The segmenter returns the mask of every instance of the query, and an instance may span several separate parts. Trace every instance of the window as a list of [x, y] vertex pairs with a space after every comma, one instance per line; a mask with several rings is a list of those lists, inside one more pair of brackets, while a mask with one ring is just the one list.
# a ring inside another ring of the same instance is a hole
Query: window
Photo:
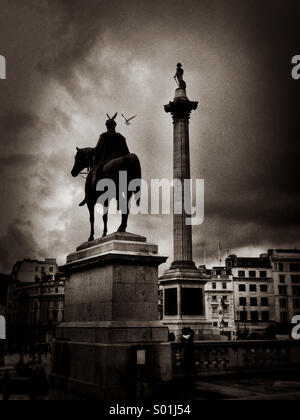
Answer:
[[240, 298], [239, 302], [240, 300], [240, 306], [247, 306], [247, 298]]
[[245, 277], [245, 271], [239, 271], [238, 273], [238, 277]]
[[294, 284], [300, 284], [300, 275], [292, 275], [291, 278], [291, 282]]
[[246, 285], [242, 284], [240, 284], [239, 287], [239, 292], [246, 292]]
[[53, 320], [54, 322], [58, 322], [58, 313], [59, 312], [55, 311], [53, 313]]
[[257, 292], [257, 286], [255, 285], [250, 285], [250, 292]]
[[267, 276], [267, 272], [265, 271], [260, 271], [260, 277], [262, 278], [266, 278]]
[[35, 272], [38, 272], [39, 271], [39, 267], [35, 267]]
[[279, 270], [280, 272], [284, 272], [285, 270], [284, 269], [284, 265], [285, 264], [281, 263], [279, 265]]
[[255, 312], [251, 312], [251, 321], [254, 322], [258, 322], [259, 320], [259, 315], [257, 311], [253, 311]]
[[49, 272], [53, 272], [54, 271], [53, 267], [50, 267], [49, 270]]
[[280, 315], [281, 322], [286, 323], [287, 321], [287, 313], [285, 312], [281, 312]]
[[215, 303], [217, 300], [217, 296], [212, 296], [212, 299]]
[[260, 287], [260, 291], [263, 293], [267, 293], [268, 291], [268, 286], [266, 285], [261, 285]]
[[281, 275], [279, 276], [280, 282], [281, 284], [285, 284], [285, 275]]
[[256, 271], [250, 271], [249, 273], [249, 277], [254, 278], [256, 278]]
[[300, 286], [293, 286], [292, 289], [292, 294], [295, 296], [300, 296]]
[[285, 286], [279, 286], [279, 295], [283, 296], [286, 295], [287, 295], [287, 287]]
[[223, 296], [223, 301], [227, 302], [228, 300], [228, 296]]
[[262, 298], [261, 300], [261, 304], [264, 308], [265, 307], [269, 306], [269, 299], [267, 298]]
[[280, 308], [282, 309], [286, 309], [287, 307], [287, 300], [285, 299], [281, 299], [279, 300]]
[[217, 284], [216, 283], [212, 283], [212, 287], [214, 291], [215, 290], [217, 289]]
[[45, 273], [45, 267], [42, 267], [41, 271], [43, 272], [41, 273]]
[[218, 306], [213, 306], [212, 310], [213, 308], [213, 316], [216, 317], [214, 316], [218, 317], [219, 315], [219, 311]]
[[250, 305], [253, 306], [253, 307], [258, 305], [258, 303], [257, 298], [251, 298], [250, 301]]
[[240, 314], [240, 321], [243, 322], [247, 322], [248, 320], [248, 313], [245, 311], [241, 311]]
[[213, 322], [213, 327], [217, 328], [218, 326], [218, 322]]
[[270, 318], [269, 312], [265, 311], [263, 311], [262, 314], [262, 321], [265, 322], [269, 322]]
[[229, 323], [227, 322], [223, 322], [223, 326], [224, 328], [228, 328], [229, 327]]
[[58, 294], [59, 290], [58, 288], [55, 288], [55, 293]]
[[297, 264], [293, 263], [295, 264], [290, 264], [290, 271], [293, 272], [299, 272], [300, 270], [300, 264]]
[[227, 290], [227, 283], [223, 283], [222, 286], [223, 290]]
[[293, 306], [294, 304], [294, 309], [300, 309], [300, 299], [294, 299]]

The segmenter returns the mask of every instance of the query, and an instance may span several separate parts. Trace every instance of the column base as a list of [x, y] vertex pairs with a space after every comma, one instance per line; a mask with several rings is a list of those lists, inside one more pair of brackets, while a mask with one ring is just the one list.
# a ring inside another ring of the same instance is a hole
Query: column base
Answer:
[[[163, 322], [175, 336], [177, 341], [180, 341], [183, 328], [188, 327], [194, 331], [196, 341], [215, 341], [220, 339], [220, 334], [217, 334], [213, 328], [211, 322], [207, 321], [206, 317], [205, 302], [205, 292], [204, 287], [210, 277], [204, 275], [198, 270], [193, 262], [185, 262], [175, 261], [170, 268], [159, 278], [160, 285], [163, 290], [164, 300], [164, 307]], [[190, 310], [190, 303], [187, 299], [187, 296], [199, 296], [199, 301], [193, 302], [194, 314]], [[177, 290], [177, 303], [175, 302], [176, 293], [167, 294], [175, 289]], [[170, 312], [175, 309], [177, 304], [177, 314]], [[188, 295], [183, 292], [188, 288]]]
[[196, 267], [195, 263], [192, 261], [174, 261], [172, 264], [170, 269], [172, 270], [177, 269], [186, 269], [197, 270]]

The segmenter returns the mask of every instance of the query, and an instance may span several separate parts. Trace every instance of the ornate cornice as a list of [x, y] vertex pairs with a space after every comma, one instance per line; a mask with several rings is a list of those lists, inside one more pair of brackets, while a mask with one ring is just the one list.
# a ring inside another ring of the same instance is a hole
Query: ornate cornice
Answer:
[[175, 102], [170, 102], [169, 104], [164, 107], [166, 113], [171, 113], [171, 114], [173, 118], [174, 122], [178, 122], [179, 120], [183, 120], [188, 123], [190, 118], [190, 115], [192, 111], [197, 109], [198, 105], [198, 102], [194, 102], [190, 101], [186, 98], [179, 98], [174, 101]]

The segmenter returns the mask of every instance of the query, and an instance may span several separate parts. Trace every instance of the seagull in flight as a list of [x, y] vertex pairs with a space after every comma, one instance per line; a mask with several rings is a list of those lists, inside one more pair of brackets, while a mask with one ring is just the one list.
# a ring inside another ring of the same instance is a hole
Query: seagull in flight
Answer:
[[128, 119], [122, 114], [123, 119], [124, 117], [125, 123], [125, 124], [129, 126], [130, 124], [131, 126], [131, 121], [137, 117], [138, 116], [134, 116]]

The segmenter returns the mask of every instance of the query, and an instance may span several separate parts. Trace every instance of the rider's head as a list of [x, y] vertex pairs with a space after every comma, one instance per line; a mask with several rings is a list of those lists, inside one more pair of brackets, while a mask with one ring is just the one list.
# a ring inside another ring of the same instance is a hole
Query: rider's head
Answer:
[[106, 126], [109, 132], [110, 131], [115, 131], [117, 124], [115, 120], [113, 119], [109, 119], [108, 121], [107, 119]]

